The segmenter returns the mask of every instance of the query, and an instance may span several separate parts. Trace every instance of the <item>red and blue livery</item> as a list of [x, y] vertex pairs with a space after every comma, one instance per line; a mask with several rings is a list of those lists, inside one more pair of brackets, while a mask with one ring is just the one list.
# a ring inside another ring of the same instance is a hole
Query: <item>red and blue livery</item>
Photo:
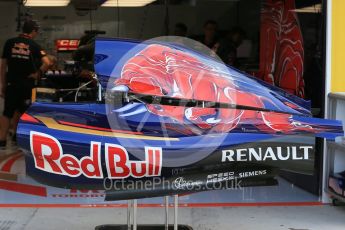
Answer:
[[211, 189], [215, 183], [225, 183], [240, 179], [243, 186], [254, 186], [274, 184], [274, 179], [280, 169], [305, 174], [313, 174], [315, 154], [315, 136], [330, 139], [343, 135], [342, 125], [340, 121], [313, 118], [310, 112], [310, 103], [239, 71], [201, 53], [179, 45], [161, 42], [141, 42], [119, 39], [97, 39], [95, 43], [94, 70], [99, 87], [98, 97], [91, 101], [73, 102], [35, 102], [21, 118], [17, 131], [18, 143], [25, 153], [28, 175], [45, 184], [66, 188], [100, 189], [105, 188], [105, 182], [120, 182], [124, 184], [139, 181], [143, 182], [161, 178], [171, 183], [169, 187], [159, 184], [151, 190], [139, 188], [121, 189], [110, 189], [107, 193], [107, 200], [125, 199], [169, 195]]

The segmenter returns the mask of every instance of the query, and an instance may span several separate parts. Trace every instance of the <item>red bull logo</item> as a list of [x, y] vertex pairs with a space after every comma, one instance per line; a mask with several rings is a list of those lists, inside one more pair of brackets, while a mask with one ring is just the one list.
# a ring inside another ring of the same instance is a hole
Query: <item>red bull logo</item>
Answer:
[[122, 179], [130, 177], [138, 178], [159, 176], [161, 175], [162, 161], [162, 149], [155, 147], [145, 147], [145, 160], [130, 160], [129, 155], [126, 149], [119, 145], [107, 143], [105, 145], [105, 162], [106, 170], [108, 175], [104, 177], [101, 165], [101, 142], [90, 142], [90, 154], [79, 159], [73, 155], [64, 153], [60, 142], [55, 138], [46, 134], [32, 131], [30, 134], [30, 144], [36, 168], [46, 172], [73, 177], [78, 177], [82, 175], [88, 178], [103, 179], [101, 178], [118, 179]]

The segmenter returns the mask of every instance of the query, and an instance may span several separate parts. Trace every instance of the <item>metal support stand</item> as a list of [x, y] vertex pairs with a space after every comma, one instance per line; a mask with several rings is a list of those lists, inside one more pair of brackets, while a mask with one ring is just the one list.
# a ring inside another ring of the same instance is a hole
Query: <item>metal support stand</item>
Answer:
[[169, 226], [169, 197], [167, 196], [164, 197], [165, 201], [165, 230], [168, 230]]
[[130, 230], [131, 230], [131, 214], [132, 200], [128, 200], [127, 213], [127, 229]]
[[178, 195], [174, 195], [174, 230], [178, 230]]
[[133, 200], [133, 230], [137, 230], [137, 200], [135, 200], [137, 199]]
[[169, 225], [169, 197], [167, 196], [164, 197], [165, 215], [165, 224], [163, 225], [137, 225], [137, 200], [128, 200], [127, 215], [127, 225], [104, 225], [98, 226], [94, 229], [97, 230], [173, 230], [194, 230], [190, 227], [185, 225], [178, 225], [178, 195], [174, 195], [174, 223], [173, 225]]

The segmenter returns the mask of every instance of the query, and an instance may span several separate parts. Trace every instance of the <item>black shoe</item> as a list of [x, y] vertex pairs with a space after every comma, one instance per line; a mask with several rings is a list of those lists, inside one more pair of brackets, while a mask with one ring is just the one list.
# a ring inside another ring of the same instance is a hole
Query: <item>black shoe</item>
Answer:
[[5, 150], [7, 145], [7, 142], [5, 141], [0, 141], [0, 150]]

